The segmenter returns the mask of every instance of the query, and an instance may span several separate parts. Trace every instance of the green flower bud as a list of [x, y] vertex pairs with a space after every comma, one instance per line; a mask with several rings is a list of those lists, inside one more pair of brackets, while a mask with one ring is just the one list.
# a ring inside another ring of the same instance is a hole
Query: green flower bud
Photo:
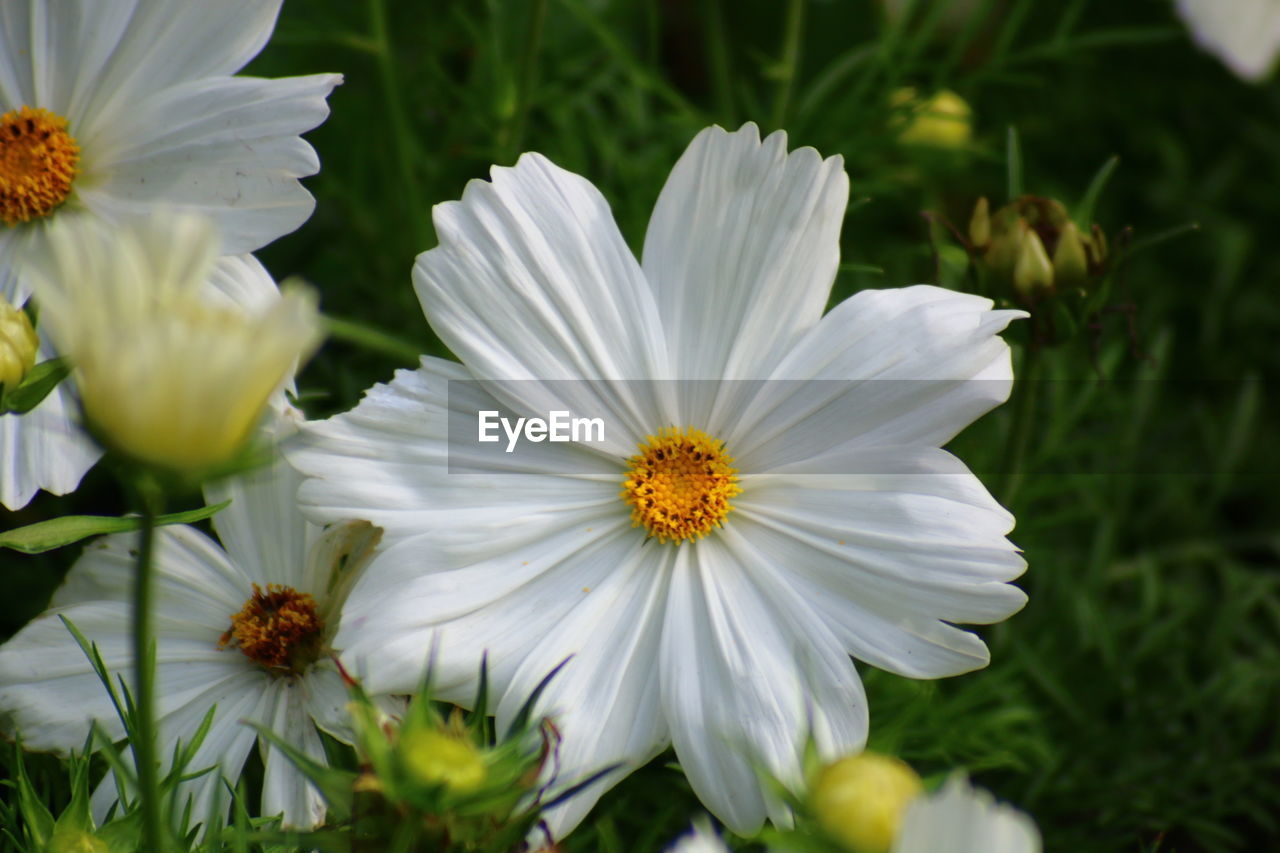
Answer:
[[80, 830], [56, 830], [45, 849], [46, 853], [109, 853], [109, 847], [106, 842], [90, 833]]
[[39, 339], [25, 311], [12, 305], [0, 296], [0, 386], [15, 389], [34, 365], [39, 344]]
[[1040, 295], [1053, 292], [1054, 284], [1054, 270], [1041, 239], [1034, 229], [1027, 227], [1023, 233], [1013, 273], [1014, 290], [1025, 299], [1030, 300]]
[[1079, 286], [1084, 284], [1088, 275], [1088, 262], [1084, 242], [1074, 222], [1067, 222], [1059, 234], [1058, 242], [1053, 255], [1053, 267], [1055, 284], [1059, 289]]
[[928, 99], [919, 98], [914, 88], [907, 87], [895, 91], [891, 98], [891, 106], [905, 110], [906, 116], [899, 124], [898, 140], [905, 145], [916, 145], [937, 148], [963, 148], [970, 140], [972, 132], [971, 120], [972, 110], [966, 101], [951, 90], [940, 90]]
[[969, 225], [969, 237], [973, 246], [978, 249], [984, 249], [991, 240], [991, 226], [988, 199], [984, 196], [979, 199], [974, 208]]
[[811, 807], [824, 830], [854, 853], [888, 853], [896, 837], [906, 807], [922, 790], [920, 779], [908, 765], [897, 758], [865, 752], [838, 760], [818, 773], [811, 791]]
[[407, 772], [419, 784], [432, 786], [441, 785], [459, 793], [475, 790], [483, 784], [487, 775], [484, 759], [478, 747], [467, 737], [430, 729], [418, 728], [402, 732], [398, 749]]

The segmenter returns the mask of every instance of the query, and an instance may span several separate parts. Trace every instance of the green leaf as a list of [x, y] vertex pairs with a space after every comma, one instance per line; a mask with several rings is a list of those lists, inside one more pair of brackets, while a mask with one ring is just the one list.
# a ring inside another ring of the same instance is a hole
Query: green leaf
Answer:
[[1011, 125], [1007, 130], [1006, 150], [1007, 170], [1007, 186], [1008, 198], [1011, 202], [1023, 195], [1023, 164], [1018, 131]]
[[1119, 163], [1119, 156], [1112, 156], [1101, 166], [1092, 179], [1080, 203], [1076, 209], [1074, 219], [1081, 232], [1085, 234], [1089, 233], [1093, 218], [1093, 211], [1102, 192]]
[[[29, 525], [0, 533], [0, 546], [26, 554], [37, 554], [56, 549], [96, 535], [133, 531], [141, 527], [142, 521], [141, 517], [85, 516], [66, 516]], [[158, 516], [155, 522], [157, 526], [176, 524], [188, 524], [210, 518], [230, 504], [228, 500], [218, 504], [194, 510]]]
[[4, 392], [0, 413], [25, 414], [38, 406], [70, 372], [70, 365], [60, 358], [56, 358], [35, 365], [16, 388]]

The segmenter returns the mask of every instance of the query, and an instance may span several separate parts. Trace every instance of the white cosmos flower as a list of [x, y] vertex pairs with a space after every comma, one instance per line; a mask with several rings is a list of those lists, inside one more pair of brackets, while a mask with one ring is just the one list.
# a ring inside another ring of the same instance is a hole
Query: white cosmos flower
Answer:
[[[189, 769], [218, 768], [186, 786], [194, 800], [194, 819], [203, 820], [218, 795], [227, 802], [221, 779], [224, 774], [234, 782], [258, 735], [245, 721], [263, 724], [318, 762], [326, 760], [317, 727], [346, 740], [346, 689], [329, 656], [344, 594], [377, 540], [377, 530], [364, 523], [337, 525], [323, 532], [300, 516], [294, 496], [301, 478], [279, 456], [271, 467], [206, 488], [209, 502], [233, 501], [212, 520], [222, 546], [190, 526], [166, 526], [157, 531], [155, 563], [159, 753], [167, 762], [177, 739], [188, 740], [209, 708], [217, 705], [215, 720]], [[132, 672], [130, 597], [136, 565], [135, 534], [114, 534], [87, 547], [45, 611], [0, 648], [0, 715], [30, 749], [66, 751], [83, 747], [92, 720], [99, 721], [113, 738], [124, 736], [105, 691], [59, 617], [67, 618], [98, 646], [113, 675]], [[261, 813], [283, 814], [287, 825], [310, 828], [324, 818], [323, 800], [282, 753], [260, 741], [265, 767]], [[110, 775], [93, 796], [99, 818], [117, 796]], [[283, 429], [298, 416], [286, 414], [278, 426]]]
[[232, 76], [262, 49], [272, 32], [282, 0], [8, 0], [0, 5], [0, 266], [21, 265], [28, 253], [41, 253], [46, 221], [69, 214], [113, 220], [159, 207], [188, 209], [216, 220], [228, 254], [251, 251], [297, 228], [311, 213], [315, 202], [297, 179], [318, 171], [316, 152], [298, 136], [328, 117], [327, 96], [342, 78], [334, 73], [274, 80]]
[[[789, 154], [781, 131], [762, 141], [750, 124], [734, 134], [713, 127], [698, 135], [675, 167], [651, 217], [641, 264], [628, 250], [599, 191], [535, 153], [468, 185], [462, 200], [434, 208], [440, 246], [418, 258], [414, 283], [432, 327], [466, 366], [432, 358], [369, 391], [356, 410], [307, 427], [291, 460], [311, 477], [298, 493], [313, 519], [364, 518], [385, 529], [387, 547], [352, 593], [339, 639], [376, 691], [410, 688], [433, 638], [439, 638], [438, 687], [456, 701], [469, 700], [481, 653], [487, 649], [500, 726], [553, 667], [572, 655], [539, 704], [560, 726], [562, 783], [616, 762], [624, 767], [549, 815], [557, 837], [577, 824], [604, 789], [672, 743], [694, 790], [711, 811], [737, 833], [754, 832], [767, 813], [783, 821], [787, 811], [761, 791], [757, 770], [799, 786], [803, 745], [811, 732], [824, 759], [860, 749], [868, 729], [865, 696], [849, 654], [899, 674], [930, 679], [983, 667], [989, 656], [982, 639], [947, 623], [1000, 621], [1025, 604], [1023, 592], [1007, 584], [1025, 565], [1006, 535], [1014, 522], [962, 463], [938, 447], [1007, 396], [1011, 383], [1010, 350], [996, 334], [1020, 312], [992, 311], [990, 300], [927, 286], [859, 293], [823, 316], [838, 264], [838, 239], [849, 190], [841, 159], [803, 148]], [[504, 409], [547, 417], [546, 385], [487, 379], [709, 379], [710, 383], [559, 383], [570, 397], [554, 408], [608, 415], [605, 443], [535, 443], [519, 453], [483, 456], [491, 468], [478, 475], [449, 473], [446, 410]], [[670, 479], [671, 495], [643, 512], [618, 495], [645, 466]], [[695, 522], [666, 525], [654, 512], [705, 496], [714, 509]], [[670, 465], [705, 452], [715, 476], [682, 482]], [[759, 384], [761, 397], [749, 398], [738, 379], [792, 380]], [[479, 378], [501, 401], [458, 381]]]
[[1006, 804], [998, 803], [988, 791], [975, 788], [960, 774], [951, 777], [938, 791], [915, 798], [908, 806], [898, 835], [892, 848], [892, 853], [1040, 853], [1042, 846], [1039, 832], [1033, 820], [1026, 814]]
[[1200, 46], [1216, 56], [1239, 77], [1250, 82], [1259, 82], [1270, 73], [1280, 52], [1280, 0], [1176, 0], [1177, 11]]
[[715, 831], [708, 820], [704, 818], [695, 821], [690, 831], [680, 837], [671, 845], [667, 849], [667, 853], [729, 853], [729, 848]]

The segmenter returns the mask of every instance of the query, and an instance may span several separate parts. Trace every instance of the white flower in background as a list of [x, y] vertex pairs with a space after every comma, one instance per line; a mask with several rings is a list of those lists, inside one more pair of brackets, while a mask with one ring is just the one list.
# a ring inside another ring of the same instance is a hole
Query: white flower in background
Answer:
[[691, 831], [680, 837], [667, 849], [667, 853], [728, 853], [729, 849], [712, 827], [706, 818], [694, 821]]
[[42, 251], [47, 221], [70, 214], [110, 220], [160, 207], [186, 209], [213, 218], [221, 229], [224, 253], [250, 252], [297, 228], [311, 213], [315, 202], [297, 179], [318, 171], [316, 152], [298, 136], [327, 118], [326, 98], [342, 77], [328, 74], [274, 80], [232, 76], [262, 49], [272, 32], [282, 0], [8, 0], [0, 5], [0, 266], [19, 266]]
[[1271, 73], [1280, 49], [1280, 0], [1176, 0], [1177, 11], [1200, 46], [1217, 57], [1242, 79], [1252, 82], [1259, 82]]
[[[42, 319], [56, 347], [74, 367], [73, 376], [87, 422], [102, 443], [141, 463], [195, 475], [227, 464], [249, 438], [271, 396], [292, 376], [300, 360], [310, 355], [322, 336], [313, 293], [287, 286], [282, 297], [254, 311], [240, 305], [259, 298], [251, 285], [236, 293], [206, 292], [216, 261], [218, 237], [209, 220], [186, 214], [156, 215], [112, 225], [86, 220], [58, 223], [50, 228], [49, 256], [30, 270], [41, 291]], [[232, 280], [232, 288], [248, 284]]]
[[989, 792], [972, 787], [961, 774], [949, 779], [938, 791], [915, 798], [908, 806], [897, 838], [892, 848], [892, 853], [1040, 853], [1042, 846], [1040, 835], [1034, 821], [1026, 814], [1006, 804], [997, 803]]
[[[242, 721], [261, 723], [317, 761], [326, 760], [317, 727], [346, 740], [346, 690], [330, 656], [343, 598], [377, 541], [377, 530], [364, 523], [336, 525], [325, 532], [305, 521], [296, 508], [295, 493], [301, 478], [278, 456], [271, 467], [206, 488], [209, 503], [232, 500], [213, 520], [222, 548], [191, 526], [166, 526], [155, 533], [158, 753], [167, 763], [177, 739], [189, 740], [206, 712], [216, 704], [215, 719], [191, 766], [192, 771], [215, 765], [220, 770], [185, 784], [197, 820], [204, 819], [217, 796], [227, 803], [222, 774], [234, 782], [259, 734]], [[113, 675], [132, 672], [130, 596], [136, 565], [136, 534], [116, 534], [90, 544], [53, 597], [49, 608], [0, 648], [0, 715], [29, 749], [66, 751], [83, 747], [92, 720], [98, 721], [114, 739], [124, 734], [101, 684], [59, 617], [66, 618], [98, 646]], [[319, 794], [278, 750], [261, 741], [265, 771], [262, 799], [263, 815], [283, 813], [287, 825], [310, 828], [322, 819], [325, 809]], [[94, 796], [99, 819], [117, 795], [110, 775]], [[301, 414], [285, 412], [279, 425], [284, 429]]]
[[[465, 366], [433, 358], [371, 390], [354, 411], [307, 427], [291, 460], [310, 476], [299, 495], [312, 519], [364, 518], [385, 529], [387, 545], [349, 600], [339, 641], [376, 691], [411, 689], [434, 638], [439, 640], [436, 687], [449, 699], [470, 701], [481, 653], [487, 649], [500, 726], [553, 667], [572, 656], [538, 704], [562, 731], [560, 785], [616, 762], [624, 767], [548, 815], [557, 838], [577, 824], [607, 787], [672, 743], [695, 793], [734, 832], [751, 834], [768, 814], [785, 821], [787, 810], [762, 791], [757, 770], [799, 787], [803, 746], [811, 733], [825, 759], [861, 748], [868, 728], [865, 697], [850, 655], [905, 676], [930, 678], [966, 672], [989, 662], [983, 640], [948, 623], [1001, 621], [1024, 605], [1025, 594], [1009, 584], [1026, 566], [1005, 535], [1014, 522], [963, 464], [939, 447], [1010, 393], [1010, 350], [996, 334], [1021, 312], [993, 311], [989, 300], [928, 286], [859, 293], [823, 316], [838, 265], [838, 238], [849, 192], [841, 161], [805, 148], [788, 154], [782, 132], [763, 140], [749, 124], [734, 134], [712, 127], [695, 138], [667, 181], [649, 225], [641, 265], [628, 250], [603, 198], [591, 184], [534, 153], [469, 185], [462, 200], [435, 207], [440, 246], [418, 257], [414, 282], [430, 323]], [[479, 475], [448, 473], [446, 407], [469, 412], [505, 409], [545, 417], [549, 407], [608, 416], [604, 443], [532, 443], [519, 454], [478, 456]], [[553, 400], [546, 383], [486, 380], [642, 379], [628, 383], [558, 383], [569, 399]], [[673, 386], [653, 379], [711, 380]]]
[[[58, 495], [73, 491], [101, 455], [101, 451], [80, 426], [72, 381], [61, 384], [33, 410], [22, 415], [12, 414], [0, 415], [0, 504], [14, 510], [24, 507], [41, 488]], [[272, 277], [252, 255], [236, 255], [217, 258], [201, 293], [216, 304], [240, 307], [254, 315], [262, 315], [281, 300], [280, 293]], [[55, 354], [48, 341], [42, 339], [37, 361], [53, 358]], [[279, 393], [272, 403], [277, 408], [284, 403], [284, 395]]]

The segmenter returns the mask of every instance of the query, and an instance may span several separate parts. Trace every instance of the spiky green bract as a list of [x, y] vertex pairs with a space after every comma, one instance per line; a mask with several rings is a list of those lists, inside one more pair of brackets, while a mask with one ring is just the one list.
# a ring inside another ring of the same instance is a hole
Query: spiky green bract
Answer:
[[477, 695], [471, 713], [433, 701], [430, 671], [408, 703], [400, 721], [388, 716], [357, 682], [344, 672], [352, 697], [348, 709], [359, 766], [355, 771], [317, 764], [271, 731], [258, 727], [318, 788], [328, 804], [328, 823], [312, 833], [264, 833], [255, 836], [258, 840], [281, 839], [334, 851], [431, 851], [437, 853], [472, 851], [505, 853], [539, 847], [541, 812], [564, 801], [613, 768], [605, 768], [545, 801], [542, 794], [555, 782], [554, 769], [560, 736], [550, 719], [533, 717], [532, 709], [546, 686], [564, 665], [558, 666], [538, 684], [500, 738], [486, 712], [489, 706], [487, 663], [482, 662]]

